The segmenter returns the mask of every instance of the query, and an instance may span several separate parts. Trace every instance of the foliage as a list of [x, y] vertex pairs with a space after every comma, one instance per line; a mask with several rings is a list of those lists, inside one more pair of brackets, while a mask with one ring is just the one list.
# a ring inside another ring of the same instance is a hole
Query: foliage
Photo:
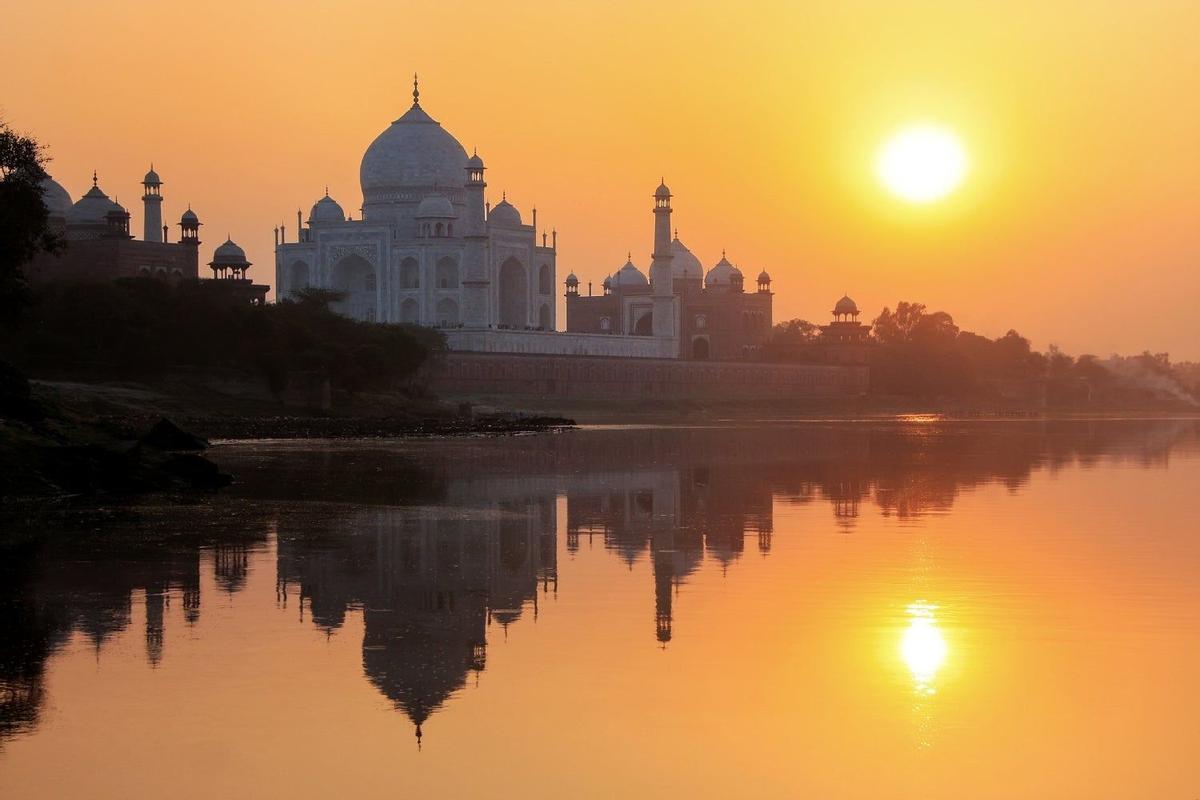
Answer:
[[[1172, 365], [1166, 353], [1100, 359], [1093, 355], [1069, 356], [1052, 344], [1044, 354], [1033, 350], [1029, 341], [1013, 329], [994, 340], [959, 328], [950, 313], [928, 310], [924, 303], [899, 302], [894, 310], [885, 307], [873, 322], [870, 343], [871, 386], [874, 393], [929, 398], [992, 398], [1034, 400], [1044, 397], [1051, 405], [1083, 405], [1097, 403], [1116, 405], [1169, 401], [1195, 405], [1200, 398], [1200, 366], [1190, 364]], [[823, 355], [819, 327], [799, 319], [777, 324], [761, 350], [766, 360], [795, 363], [830, 363]]]
[[211, 281], [187, 281], [174, 285], [153, 278], [133, 278], [101, 283], [50, 283], [39, 290], [20, 329], [2, 347], [9, 359], [32, 373], [86, 369], [106, 373], [111, 377], [156, 375], [171, 367], [226, 368], [259, 374], [277, 396], [287, 388], [291, 374], [302, 371], [328, 376], [332, 388], [353, 391], [386, 387], [410, 377], [443, 342], [435, 331], [413, 326], [360, 322], [333, 313], [329, 304], [339, 299], [335, 293], [312, 290], [274, 305], [233, 304]]
[[15, 319], [17, 311], [28, 302], [29, 292], [23, 268], [33, 257], [42, 252], [57, 250], [62, 245], [59, 237], [50, 230], [48, 211], [43, 200], [42, 182], [47, 176], [44, 167], [46, 157], [34, 139], [16, 133], [0, 121], [0, 321], [11, 324]]
[[803, 363], [813, 360], [815, 354], [814, 349], [820, 337], [820, 326], [802, 319], [793, 319], [775, 325], [762, 348], [761, 355], [765, 360], [782, 362]]

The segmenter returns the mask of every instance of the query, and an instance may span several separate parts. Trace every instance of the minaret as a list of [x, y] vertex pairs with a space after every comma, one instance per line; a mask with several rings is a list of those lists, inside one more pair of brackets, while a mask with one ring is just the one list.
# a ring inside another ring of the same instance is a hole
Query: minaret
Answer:
[[676, 337], [671, 242], [671, 193], [664, 181], [656, 190], [654, 196], [654, 212], [655, 224], [654, 247], [650, 272], [650, 279], [653, 297], [653, 335], [657, 337]]
[[199, 228], [202, 224], [189, 205], [187, 209], [182, 216], [179, 224], [181, 228], [181, 237], [179, 243], [188, 247], [189, 273], [184, 277], [198, 278], [198, 254], [200, 242], [199, 237]]
[[489, 327], [491, 316], [489, 305], [490, 286], [486, 261], [487, 235], [485, 197], [484, 162], [475, 152], [467, 162], [466, 201], [463, 235], [465, 243], [463, 279], [463, 310], [462, 321], [465, 327]]
[[161, 180], [151, 164], [151, 168], [145, 176], [143, 181], [144, 191], [143, 199], [144, 207], [144, 241], [160, 243], [164, 241], [162, 219], [162, 211]]

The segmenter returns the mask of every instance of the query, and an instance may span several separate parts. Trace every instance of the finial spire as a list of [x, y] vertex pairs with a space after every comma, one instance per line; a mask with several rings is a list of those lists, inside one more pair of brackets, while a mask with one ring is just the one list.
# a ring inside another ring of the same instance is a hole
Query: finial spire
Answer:
[[413, 90], [413, 102], [414, 107], [419, 107], [419, 94], [418, 75], [414, 71]]
[[325, 196], [328, 197], [329, 197], [329, 189], [328, 185], [326, 185], [325, 190]]
[[502, 191], [502, 202], [506, 201], [506, 191]]
[[98, 186], [98, 179], [97, 172], [94, 168], [93, 175], [93, 186], [96, 187]]

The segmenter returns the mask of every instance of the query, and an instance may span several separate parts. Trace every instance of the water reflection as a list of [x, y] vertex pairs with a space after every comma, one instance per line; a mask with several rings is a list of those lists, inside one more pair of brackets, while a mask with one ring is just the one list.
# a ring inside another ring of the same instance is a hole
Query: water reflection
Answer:
[[946, 657], [948, 648], [935, 616], [937, 605], [922, 601], [910, 605], [906, 610], [910, 620], [902, 636], [899, 651], [913, 678], [915, 689], [918, 694], [931, 695], [935, 693], [934, 680]]
[[[362, 615], [361, 669], [366, 681], [410, 720], [419, 743], [428, 719], [487, 669], [489, 641], [539, 614], [539, 604], [559, 590], [560, 525], [566, 558], [601, 548], [632, 571], [645, 561], [650, 582], [643, 584], [647, 643], [666, 648], [676, 637], [679, 591], [706, 563], [735, 581], [734, 566], [750, 552], [766, 559], [772, 552], [778, 505], [827, 504], [832, 530], [851, 535], [865, 508], [909, 522], [950, 510], [963, 490], [995, 481], [1017, 492], [1035, 471], [1105, 460], [1164, 465], [1173, 449], [1196, 447], [1197, 429], [1192, 422], [969, 426], [813, 425], [788, 428], [598, 431], [497, 440], [313, 447], [286, 445], [231, 448], [218, 456], [242, 478], [235, 490], [192, 507], [146, 506], [52, 518], [46, 536], [19, 530], [6, 540], [0, 559], [0, 738], [35, 729], [46, 700], [43, 682], [46, 664], [73, 634], [85, 635], [102, 665], [106, 641], [131, 625], [134, 602], [143, 603], [145, 662], [151, 670], [167, 659], [165, 629], [172, 603], [182, 604], [184, 624], [194, 625], [202, 613], [202, 566], [210, 570], [220, 593], [242, 593], [265, 548], [274, 547], [277, 604], [331, 637]], [[950, 649], [931, 599], [911, 603], [897, 647], [919, 696], [930, 697]]]

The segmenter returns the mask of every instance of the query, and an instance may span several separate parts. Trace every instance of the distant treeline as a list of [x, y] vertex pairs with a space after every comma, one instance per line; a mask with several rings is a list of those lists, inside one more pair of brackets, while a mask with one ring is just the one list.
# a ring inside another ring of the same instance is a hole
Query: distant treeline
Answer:
[[275, 304], [231, 303], [227, 294], [215, 290], [211, 281], [185, 281], [174, 284], [151, 278], [131, 278], [99, 283], [59, 282], [39, 287], [0, 346], [0, 357], [31, 374], [104, 372], [107, 377], [150, 378], [177, 367], [230, 369], [261, 376], [277, 396], [287, 389], [291, 377], [300, 372], [328, 379], [332, 389], [355, 391], [391, 387], [411, 376], [443, 342], [437, 331], [413, 326], [359, 322], [337, 314], [329, 306], [340, 298], [336, 293], [311, 289]]
[[[1172, 364], [1167, 353], [1144, 353], [1133, 357], [1082, 355], [1073, 358], [1052, 345], [1045, 354], [1032, 349], [1029, 340], [1013, 330], [994, 340], [959, 328], [950, 314], [940, 311], [929, 312], [922, 303], [900, 302], [894, 311], [886, 307], [872, 323], [868, 349], [872, 392], [915, 397], [1044, 399], [1055, 405], [1122, 405], [1164, 401], [1194, 406], [1200, 399], [1200, 364]], [[775, 326], [761, 353], [766, 360], [799, 363], [820, 363], [826, 360], [819, 326], [797, 318]]]

